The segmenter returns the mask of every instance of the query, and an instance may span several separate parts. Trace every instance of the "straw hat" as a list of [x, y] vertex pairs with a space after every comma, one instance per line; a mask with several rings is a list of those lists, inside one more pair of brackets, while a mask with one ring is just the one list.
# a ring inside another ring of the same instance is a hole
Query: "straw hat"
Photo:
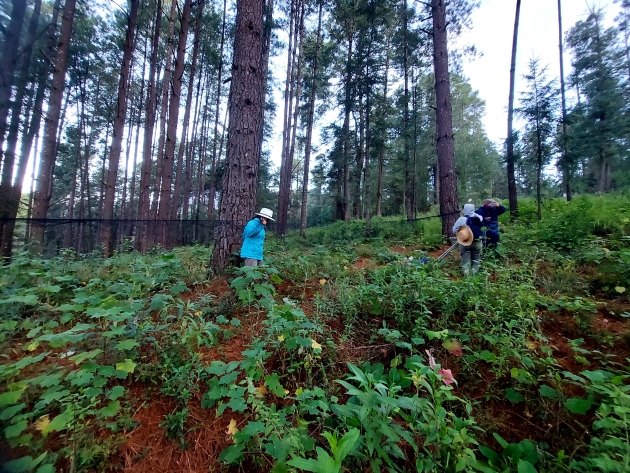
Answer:
[[254, 215], [263, 217], [264, 218], [268, 220], [275, 221], [272, 217], [273, 215], [273, 211], [267, 208], [262, 208], [259, 213], [255, 213]]
[[460, 245], [465, 246], [470, 246], [474, 240], [474, 236], [472, 231], [468, 225], [462, 225], [457, 232], [457, 240]]

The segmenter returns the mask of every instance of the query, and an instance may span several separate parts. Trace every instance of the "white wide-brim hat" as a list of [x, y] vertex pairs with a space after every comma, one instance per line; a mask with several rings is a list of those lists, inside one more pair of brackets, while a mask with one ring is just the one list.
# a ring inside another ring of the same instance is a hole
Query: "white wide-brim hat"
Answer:
[[273, 214], [273, 211], [267, 208], [262, 208], [259, 213], [255, 213], [254, 215], [263, 217], [266, 219], [273, 221], [276, 221], [272, 218]]
[[473, 243], [474, 239], [474, 235], [471, 229], [466, 225], [462, 225], [457, 232], [457, 240], [460, 245], [465, 246], [469, 246]]

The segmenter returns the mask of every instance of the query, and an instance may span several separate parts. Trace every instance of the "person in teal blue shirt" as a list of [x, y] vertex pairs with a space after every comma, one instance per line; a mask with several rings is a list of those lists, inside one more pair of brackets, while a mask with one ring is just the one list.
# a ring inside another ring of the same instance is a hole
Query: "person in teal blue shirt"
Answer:
[[243, 242], [240, 255], [244, 260], [246, 266], [254, 267], [258, 266], [262, 263], [265, 237], [265, 228], [267, 221], [274, 221], [273, 217], [273, 212], [267, 208], [262, 208], [260, 212], [255, 214], [254, 218], [247, 223], [243, 231], [242, 238]]

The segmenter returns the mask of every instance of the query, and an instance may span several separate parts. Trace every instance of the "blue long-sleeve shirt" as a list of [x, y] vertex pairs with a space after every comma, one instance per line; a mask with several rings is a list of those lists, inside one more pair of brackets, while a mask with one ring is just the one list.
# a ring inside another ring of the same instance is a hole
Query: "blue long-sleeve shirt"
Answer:
[[241, 258], [249, 258], [262, 261], [263, 257], [263, 253], [265, 236], [265, 227], [261, 222], [259, 218], [254, 218], [248, 222], [243, 231], [242, 237], [243, 241], [240, 254]]
[[[490, 231], [498, 232], [498, 216], [506, 212], [508, 210], [503, 206], [501, 205], [495, 208], [491, 207], [482, 206], [476, 210], [476, 213], [480, 215], [483, 219], [482, 226], [486, 226]], [[486, 220], [489, 216], [490, 220]]]

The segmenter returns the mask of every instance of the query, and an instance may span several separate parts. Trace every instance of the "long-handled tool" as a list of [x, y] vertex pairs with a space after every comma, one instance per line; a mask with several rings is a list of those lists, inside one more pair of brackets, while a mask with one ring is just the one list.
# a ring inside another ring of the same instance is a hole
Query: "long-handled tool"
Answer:
[[440, 261], [443, 259], [457, 247], [459, 246], [459, 242], [456, 241], [454, 244], [438, 257], [436, 261]]

